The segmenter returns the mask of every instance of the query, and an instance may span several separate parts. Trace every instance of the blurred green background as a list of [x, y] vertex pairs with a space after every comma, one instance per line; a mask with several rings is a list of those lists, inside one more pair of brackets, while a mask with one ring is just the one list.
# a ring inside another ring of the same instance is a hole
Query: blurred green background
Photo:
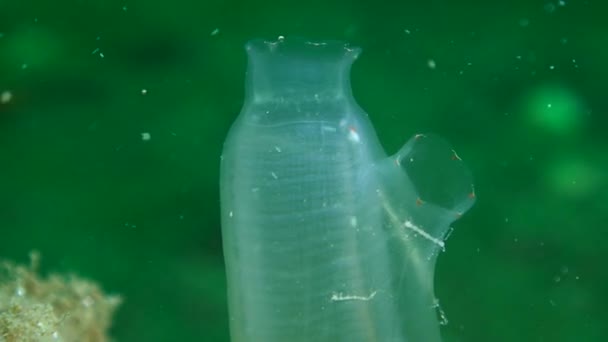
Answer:
[[363, 48], [363, 53], [353, 67], [352, 84], [357, 100], [368, 113], [386, 150], [392, 153], [415, 133], [434, 132], [447, 138], [474, 172], [478, 202], [458, 223], [437, 266], [436, 293], [450, 323], [441, 328], [446, 341], [608, 341], [608, 292], [606, 230], [608, 219], [608, 107], [606, 84], [608, 77], [608, 5], [599, 1], [385, 1], [302, 2], [90, 0], [86, 1], [0, 0], [0, 257], [26, 262], [30, 249], [42, 252], [44, 271], [74, 272], [100, 282], [106, 291], [124, 294], [126, 301], [117, 314], [112, 334], [120, 341], [228, 341], [228, 328], [219, 218], [218, 169], [223, 140], [242, 103], [246, 60], [243, 45], [250, 38], [298, 35], [314, 39], [341, 39]]

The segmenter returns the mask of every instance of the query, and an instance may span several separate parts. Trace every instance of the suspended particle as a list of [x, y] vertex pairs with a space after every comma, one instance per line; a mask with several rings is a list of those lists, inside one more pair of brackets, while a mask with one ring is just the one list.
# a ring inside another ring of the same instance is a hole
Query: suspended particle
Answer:
[[13, 96], [11, 91], [5, 90], [0, 95], [0, 102], [1, 104], [5, 104], [9, 103], [12, 99]]

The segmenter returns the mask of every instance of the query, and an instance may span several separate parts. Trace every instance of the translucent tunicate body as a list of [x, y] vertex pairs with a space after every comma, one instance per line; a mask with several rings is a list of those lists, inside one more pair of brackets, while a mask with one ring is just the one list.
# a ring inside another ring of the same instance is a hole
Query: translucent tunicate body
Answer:
[[456, 153], [440, 138], [428, 135], [416, 135], [392, 157], [385, 153], [366, 114], [352, 98], [349, 80], [350, 66], [361, 50], [339, 42], [316, 43], [299, 40], [281, 39], [277, 41], [251, 41], [246, 47], [249, 57], [245, 103], [225, 142], [221, 166], [222, 235], [227, 274], [231, 341], [283, 342], [288, 341], [439, 341], [440, 337], [433, 283], [434, 264], [450, 225], [475, 202], [471, 177]]

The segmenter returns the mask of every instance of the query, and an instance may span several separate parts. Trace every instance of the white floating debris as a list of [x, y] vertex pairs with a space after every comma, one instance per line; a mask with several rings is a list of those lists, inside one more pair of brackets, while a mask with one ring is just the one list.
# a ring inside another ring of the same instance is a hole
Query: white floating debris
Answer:
[[147, 93], [147, 88], [146, 90], [145, 88], [141, 90], [141, 94], [144, 95], [148, 94]]
[[220, 33], [220, 29], [219, 28], [215, 28], [210, 34], [211, 36], [215, 36], [219, 34]]
[[576, 59], [572, 59], [573, 66], [576, 68], [578, 68], [578, 63], [577, 65]]
[[278, 177], [276, 173], [275, 172], [271, 172], [271, 175], [275, 180], [279, 178]]
[[435, 69], [436, 67], [436, 63], [433, 59], [429, 59], [427, 62], [427, 66], [431, 69]]
[[142, 141], [149, 141], [151, 138], [151, 134], [148, 132], [143, 132], [142, 134], [141, 132], [141, 137]]

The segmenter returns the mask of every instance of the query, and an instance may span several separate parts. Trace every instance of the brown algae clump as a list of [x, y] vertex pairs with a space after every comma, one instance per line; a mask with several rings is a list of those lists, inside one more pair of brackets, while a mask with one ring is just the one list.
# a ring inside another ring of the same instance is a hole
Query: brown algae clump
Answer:
[[38, 275], [39, 255], [33, 252], [30, 256], [31, 262], [28, 267], [15, 264], [9, 261], [0, 260], [0, 342], [42, 342], [51, 341], [70, 342], [74, 341], [93, 342], [110, 341], [107, 332], [111, 324], [111, 317], [121, 302], [121, 298], [117, 296], [107, 295], [102, 292], [98, 284], [73, 275], [67, 276], [52, 274], [44, 279]]

